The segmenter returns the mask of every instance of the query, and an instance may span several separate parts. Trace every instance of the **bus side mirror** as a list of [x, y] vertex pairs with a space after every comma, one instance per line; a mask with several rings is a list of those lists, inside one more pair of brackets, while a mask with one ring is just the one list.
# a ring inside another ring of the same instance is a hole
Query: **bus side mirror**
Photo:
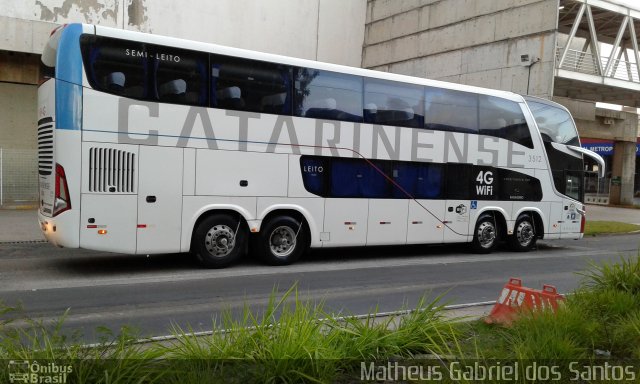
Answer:
[[596, 161], [598, 165], [599, 173], [599, 177], [602, 178], [605, 176], [605, 163], [603, 158], [598, 154], [590, 150], [584, 148], [571, 145], [567, 145], [567, 149], [568, 148], [574, 151], [582, 154], [591, 158]]

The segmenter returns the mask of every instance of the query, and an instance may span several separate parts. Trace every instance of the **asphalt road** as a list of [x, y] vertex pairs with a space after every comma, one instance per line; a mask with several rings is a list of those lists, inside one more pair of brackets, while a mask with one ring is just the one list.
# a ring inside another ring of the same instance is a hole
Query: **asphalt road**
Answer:
[[65, 329], [80, 330], [86, 341], [96, 340], [95, 327], [106, 326], [114, 330], [125, 324], [138, 328], [143, 336], [167, 335], [173, 323], [199, 331], [212, 329], [213, 318], [227, 308], [238, 314], [246, 303], [255, 310], [262, 309], [274, 290], [283, 291], [297, 283], [298, 291], [303, 298], [323, 300], [328, 311], [343, 314], [364, 314], [375, 310], [390, 311], [413, 306], [422, 295], [433, 297], [445, 293], [445, 302], [453, 304], [495, 300], [508, 277], [521, 277], [526, 286], [539, 288], [544, 284], [556, 285], [560, 292], [568, 292], [578, 286], [581, 277], [575, 273], [587, 268], [589, 261], [615, 260], [621, 255], [636, 255], [640, 246], [640, 236], [636, 234], [589, 238], [581, 240], [540, 242], [537, 250], [526, 253], [514, 253], [500, 249], [489, 255], [472, 255], [461, 245], [364, 248], [314, 251], [295, 265], [284, 267], [268, 267], [251, 260], [223, 270], [201, 270], [189, 255], [130, 256], [79, 250], [59, 249], [45, 243], [0, 243], [0, 301], [7, 305], [19, 305], [23, 308], [20, 313], [29, 317], [48, 321], [58, 318], [69, 308]]

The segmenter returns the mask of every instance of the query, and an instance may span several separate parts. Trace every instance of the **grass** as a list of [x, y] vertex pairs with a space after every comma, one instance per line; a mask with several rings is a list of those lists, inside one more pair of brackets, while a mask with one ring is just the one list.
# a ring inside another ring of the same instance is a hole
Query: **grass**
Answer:
[[[580, 361], [597, 365], [603, 357], [612, 365], [640, 358], [640, 254], [635, 257], [623, 257], [616, 263], [593, 263], [582, 273], [583, 283], [554, 313], [549, 311], [524, 313], [509, 327], [485, 324], [481, 321], [463, 321], [447, 317], [440, 297], [430, 300], [423, 298], [405, 316], [379, 317], [375, 312], [364, 318], [336, 317], [325, 311], [323, 303], [303, 299], [295, 286], [281, 293], [274, 290], [265, 309], [257, 314], [246, 307], [240, 317], [234, 317], [229, 310], [212, 323], [220, 325], [208, 336], [194, 336], [191, 329], [174, 326], [175, 339], [169, 342], [141, 344], [134, 342], [138, 335], [127, 328], [116, 334], [102, 328], [103, 337], [98, 346], [84, 347], [77, 336], [65, 336], [62, 331], [64, 316], [54, 326], [45, 326], [39, 322], [21, 318], [19, 308], [0, 307], [0, 325], [0, 359], [53, 361], [57, 364], [70, 363], [74, 370], [72, 382], [87, 383], [204, 383], [231, 382], [299, 383], [353, 382], [361, 378], [361, 362], [397, 362], [440, 367], [445, 375], [451, 361], [472, 362], [488, 366], [495, 365], [495, 361], [518, 360], [528, 364], [534, 361], [555, 362]], [[13, 326], [11, 318], [28, 323], [27, 327]], [[0, 364], [0, 378], [7, 377], [6, 367]], [[522, 378], [517, 382], [532, 382]], [[454, 382], [474, 382], [463, 379]]]
[[587, 221], [585, 225], [585, 236], [593, 236], [601, 234], [627, 233], [640, 230], [640, 225], [611, 221]]

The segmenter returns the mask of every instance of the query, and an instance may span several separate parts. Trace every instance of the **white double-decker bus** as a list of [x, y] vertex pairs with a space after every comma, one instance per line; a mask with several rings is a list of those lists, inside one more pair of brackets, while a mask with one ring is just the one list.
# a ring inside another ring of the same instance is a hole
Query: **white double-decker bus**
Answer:
[[92, 25], [71, 24], [54, 31], [42, 56], [43, 77], [38, 94], [38, 130], [40, 197], [39, 220], [47, 240], [58, 246], [134, 254], [193, 252], [206, 267], [225, 267], [251, 252], [259, 253], [265, 262], [276, 265], [291, 264], [310, 248], [374, 245], [469, 242], [477, 252], [489, 252], [503, 239], [515, 251], [531, 250], [537, 239], [582, 238], [585, 219], [583, 200], [583, 153], [598, 157], [581, 149], [576, 127], [568, 111], [555, 103], [505, 92], [322, 63]]

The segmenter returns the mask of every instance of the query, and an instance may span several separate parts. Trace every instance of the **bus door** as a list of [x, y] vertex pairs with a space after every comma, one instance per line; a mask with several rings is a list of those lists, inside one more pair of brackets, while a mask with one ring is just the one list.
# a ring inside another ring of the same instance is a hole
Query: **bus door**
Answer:
[[[580, 210], [580, 205], [569, 199], [563, 199], [562, 214], [562, 223], [561, 230], [562, 234], [573, 234], [580, 233], [582, 217]], [[564, 174], [565, 186], [565, 194], [579, 201], [583, 201], [583, 189], [584, 171], [580, 170], [565, 170]]]
[[140, 146], [139, 165], [138, 215], [137, 226], [137, 254], [180, 252], [183, 170], [183, 149], [179, 148], [146, 146]]
[[443, 224], [444, 226], [444, 242], [465, 242], [469, 240], [470, 228], [473, 228], [474, 223], [470, 223], [470, 218], [471, 202], [470, 198], [473, 184], [472, 175], [472, 164], [457, 164], [451, 163], [446, 165], [446, 173], [445, 177], [446, 189], [446, 200]]

